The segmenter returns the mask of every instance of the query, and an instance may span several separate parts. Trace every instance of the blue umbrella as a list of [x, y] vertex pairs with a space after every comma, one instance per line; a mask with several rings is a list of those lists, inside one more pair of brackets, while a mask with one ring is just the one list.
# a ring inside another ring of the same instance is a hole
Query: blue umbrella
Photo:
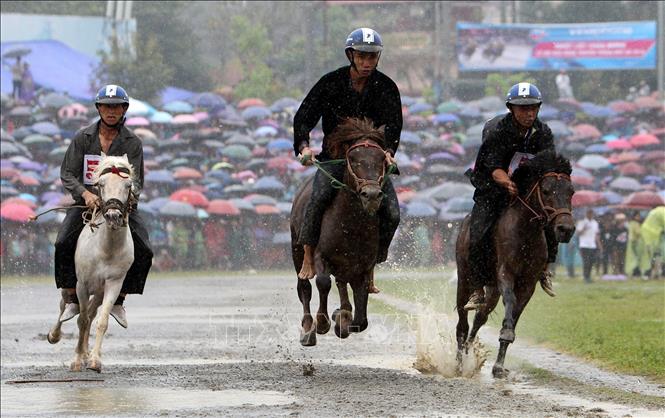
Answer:
[[197, 107], [210, 109], [213, 108], [224, 108], [227, 104], [226, 100], [221, 96], [214, 93], [208, 92], [202, 92], [204, 93], [199, 93], [187, 99], [187, 103], [188, 102]]
[[175, 183], [172, 173], [168, 170], [157, 170], [148, 172], [145, 176], [145, 183], [163, 183], [170, 184]]
[[278, 129], [272, 126], [261, 126], [254, 131], [254, 136], [259, 137], [272, 136], [276, 136], [278, 133]]
[[471, 211], [474, 205], [473, 197], [461, 196], [457, 196], [451, 198], [442, 205], [442, 209], [446, 212], [458, 212], [467, 213]]
[[31, 128], [34, 132], [45, 135], [53, 135], [60, 134], [61, 132], [60, 128], [55, 124], [51, 122], [46, 121], [42, 122], [39, 122], [32, 125]]
[[278, 180], [273, 176], [267, 176], [259, 179], [254, 183], [253, 188], [255, 191], [266, 190], [281, 190], [285, 189], [285, 185]]
[[587, 146], [585, 149], [585, 153], [602, 153], [611, 152], [612, 150], [605, 145], [606, 144], [604, 144], [598, 143]]
[[158, 212], [160, 208], [166, 204], [167, 203], [171, 201], [169, 198], [165, 197], [158, 197], [154, 199], [153, 199], [146, 203], [141, 205], [142, 208], [145, 207], [149, 208], [152, 212]]
[[292, 150], [293, 148], [293, 142], [287, 139], [283, 138], [279, 138], [269, 142], [267, 145], [268, 150], [275, 151], [283, 151]]
[[408, 107], [409, 113], [414, 114], [427, 112], [433, 110], [433, 106], [431, 104], [422, 102], [417, 102]]
[[558, 109], [552, 106], [544, 105], [542, 105], [542, 106], [538, 113], [538, 117], [542, 120], [551, 120], [558, 119], [560, 113]]
[[171, 113], [192, 113], [194, 109], [192, 105], [186, 102], [177, 100], [166, 104], [163, 109]]
[[460, 122], [460, 120], [458, 116], [451, 113], [438, 113], [440, 114], [436, 114], [433, 118], [433, 122], [441, 124], [446, 123], [455, 123]]
[[295, 110], [300, 106], [300, 102], [297, 100], [289, 97], [285, 97], [277, 100], [269, 107], [272, 112], [279, 112], [290, 109]]
[[269, 118], [272, 114], [270, 110], [266, 107], [262, 106], [251, 106], [243, 110], [241, 114], [242, 119], [246, 120], [255, 119], [264, 119]]
[[207, 172], [205, 176], [208, 177], [212, 178], [223, 183], [227, 183], [231, 181], [232, 180], [232, 176], [227, 171], [220, 169], [216, 170], [212, 170], [208, 172]]
[[562, 121], [558, 120], [552, 120], [547, 122], [547, 124], [555, 137], [564, 137], [571, 136], [572, 132], [566, 123]]
[[150, 121], [154, 123], [170, 123], [173, 118], [174, 117], [170, 114], [166, 112], [161, 111], [157, 111], [152, 115], [149, 118]]
[[437, 210], [432, 206], [424, 202], [418, 201], [408, 203], [406, 206], [406, 215], [410, 217], [432, 217], [437, 214]]
[[197, 212], [195, 207], [188, 203], [177, 201], [170, 200], [159, 208], [159, 213], [163, 215], [182, 217], [189, 217], [193, 218], [197, 217]]
[[417, 101], [417, 99], [409, 96], [401, 96], [401, 101], [402, 105], [406, 106], [410, 106], [416, 103]]
[[616, 116], [616, 112], [611, 109], [612, 108], [597, 105], [593, 103], [587, 102], [582, 102], [581, 105], [583, 112], [590, 116], [598, 118], [606, 118]]
[[665, 180], [660, 176], [652, 175], [647, 175], [642, 179], [641, 183], [644, 184], [652, 184], [656, 185], [659, 189], [664, 188], [665, 184]]
[[460, 116], [464, 118], [469, 118], [469, 119], [482, 117], [482, 114], [479, 109], [470, 106], [466, 106], [456, 113]]
[[418, 145], [422, 143], [422, 139], [415, 133], [410, 131], [404, 130], [403, 130], [400, 135], [400, 140], [402, 143], [413, 144]]
[[613, 191], [607, 191], [601, 192], [608, 204], [612, 205], [619, 204], [624, 201], [624, 196], [620, 194]]

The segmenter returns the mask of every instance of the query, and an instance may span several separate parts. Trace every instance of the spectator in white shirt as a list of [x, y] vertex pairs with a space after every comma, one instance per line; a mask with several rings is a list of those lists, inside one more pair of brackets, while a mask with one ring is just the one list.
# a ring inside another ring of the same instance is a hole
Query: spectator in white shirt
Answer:
[[591, 283], [591, 273], [593, 265], [597, 258], [599, 249], [602, 252], [602, 245], [600, 241], [599, 226], [598, 222], [594, 218], [594, 213], [593, 209], [588, 209], [586, 213], [586, 217], [578, 222], [576, 226], [576, 231], [578, 235], [579, 247], [583, 264], [583, 275], [585, 283]]
[[570, 79], [567, 73], [564, 69], [561, 69], [559, 73], [555, 78], [555, 82], [557, 87], [560, 99], [569, 98], [573, 98], [573, 93]]

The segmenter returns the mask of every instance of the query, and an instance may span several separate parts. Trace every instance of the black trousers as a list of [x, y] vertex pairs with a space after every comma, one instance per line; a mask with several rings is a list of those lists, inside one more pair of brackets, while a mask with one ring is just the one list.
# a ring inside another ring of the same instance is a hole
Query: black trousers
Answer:
[[[508, 197], [501, 194], [495, 193], [483, 194], [476, 192], [474, 199], [475, 203], [469, 221], [470, 236], [469, 249], [469, 263], [471, 276], [470, 281], [473, 289], [479, 289], [489, 282], [492, 277], [490, 270], [493, 266], [488, 265], [489, 256], [494, 250], [492, 232], [496, 222], [503, 211], [508, 205]], [[554, 232], [551, 228], [545, 227], [545, 233], [548, 251], [548, 263], [555, 263], [558, 250], [558, 244]]]
[[[75, 252], [78, 238], [84, 226], [82, 216], [85, 208], [72, 208], [67, 211], [66, 216], [61, 225], [55, 244], [55, 279], [57, 288], [75, 288], [77, 280], [75, 268]], [[137, 211], [133, 211], [129, 217], [129, 225], [134, 243], [134, 261], [125, 278], [121, 293], [136, 294], [142, 294], [148, 274], [152, 264], [153, 253], [146, 228], [143, 220]]]
[[583, 266], [583, 278], [585, 282], [590, 283], [591, 281], [591, 274], [594, 263], [596, 262], [598, 250], [594, 248], [580, 248], [580, 250]]
[[[325, 211], [332, 203], [337, 191], [332, 185], [330, 179], [320, 170], [316, 171], [312, 187], [312, 193], [306, 209], [304, 220], [299, 236], [299, 244], [304, 245], [316, 246], [319, 240], [322, 218]], [[386, 261], [388, 249], [400, 221], [400, 212], [398, 199], [390, 178], [386, 177], [382, 190], [384, 195], [382, 203], [377, 214], [379, 218], [379, 254], [377, 262]], [[325, 164], [324, 169], [336, 179], [342, 182], [346, 168], [345, 164]]]

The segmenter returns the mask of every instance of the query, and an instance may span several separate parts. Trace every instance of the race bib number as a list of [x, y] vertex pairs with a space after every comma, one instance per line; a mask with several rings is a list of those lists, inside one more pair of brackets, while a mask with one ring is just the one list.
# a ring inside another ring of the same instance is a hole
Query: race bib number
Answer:
[[528, 153], [516, 152], [510, 162], [508, 170], [508, 174], [511, 178], [514, 172], [520, 165], [523, 161], [529, 160], [535, 157], [535, 155]]
[[94, 155], [86, 154], [84, 155], [83, 174], [83, 181], [85, 185], [93, 185], [93, 173], [96, 168], [99, 164], [102, 158], [100, 155]]

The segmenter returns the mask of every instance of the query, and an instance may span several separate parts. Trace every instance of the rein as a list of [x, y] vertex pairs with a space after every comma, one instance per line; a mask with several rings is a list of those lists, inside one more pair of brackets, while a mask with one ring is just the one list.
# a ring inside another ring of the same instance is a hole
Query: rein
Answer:
[[[518, 196], [515, 197], [518, 200], [535, 215], [530, 221], [531, 222], [535, 220], [540, 221], [545, 221], [545, 225], [547, 225], [554, 221], [559, 215], [568, 215], [572, 216], [572, 212], [566, 208], [554, 208], [550, 206], [546, 206], [543, 201], [541, 192], [540, 185], [544, 178], [549, 177], [555, 177], [559, 180], [571, 181], [570, 177], [567, 174], [550, 172], [551, 173], [545, 173], [536, 183], [524, 199]], [[527, 202], [533, 193], [536, 192], [542, 213], [539, 213], [530, 206]]]

